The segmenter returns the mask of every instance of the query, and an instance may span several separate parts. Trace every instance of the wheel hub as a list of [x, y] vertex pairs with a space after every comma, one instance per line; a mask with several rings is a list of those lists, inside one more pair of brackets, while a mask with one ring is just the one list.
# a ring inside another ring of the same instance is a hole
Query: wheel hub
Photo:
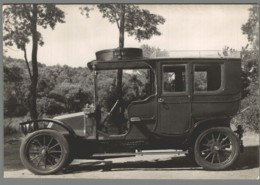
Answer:
[[220, 149], [221, 148], [217, 145], [216, 145], [212, 148], [216, 151], [219, 151]]
[[220, 151], [221, 149], [221, 144], [217, 142], [213, 142], [215, 143], [212, 143], [211, 147], [211, 151], [215, 153]]
[[44, 156], [46, 156], [48, 152], [49, 151], [45, 148], [44, 147], [41, 151], [41, 155]]

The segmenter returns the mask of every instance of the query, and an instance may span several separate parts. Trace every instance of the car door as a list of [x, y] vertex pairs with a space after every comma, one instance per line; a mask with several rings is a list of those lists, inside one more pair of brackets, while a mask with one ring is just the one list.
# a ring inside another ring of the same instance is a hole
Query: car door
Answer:
[[159, 67], [159, 76], [161, 77], [159, 81], [158, 100], [157, 105], [158, 103], [158, 123], [157, 132], [168, 135], [179, 135], [184, 133], [188, 131], [190, 126], [191, 112], [191, 90], [190, 85], [191, 79], [190, 69], [190, 65], [188, 62], [184, 63], [177, 63], [174, 61], [166, 63], [161, 63]]

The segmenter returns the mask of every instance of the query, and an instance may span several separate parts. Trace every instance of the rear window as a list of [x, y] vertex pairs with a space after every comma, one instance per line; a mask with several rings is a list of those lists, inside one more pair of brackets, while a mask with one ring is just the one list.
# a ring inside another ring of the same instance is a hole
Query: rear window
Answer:
[[194, 91], [200, 92], [217, 91], [221, 86], [221, 64], [195, 64], [194, 67]]

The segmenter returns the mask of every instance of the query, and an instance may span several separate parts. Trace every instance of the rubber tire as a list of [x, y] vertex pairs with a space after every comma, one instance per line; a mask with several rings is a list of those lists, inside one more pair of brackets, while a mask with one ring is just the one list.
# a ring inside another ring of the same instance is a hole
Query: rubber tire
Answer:
[[[29, 134], [24, 138], [21, 144], [20, 151], [20, 158], [23, 165], [30, 171], [35, 174], [40, 175], [45, 175], [54, 174], [61, 170], [68, 160], [69, 158], [70, 152], [68, 143], [66, 139], [63, 135], [58, 132], [54, 130], [48, 129], [42, 129], [44, 130], [39, 130]], [[59, 164], [54, 168], [50, 170], [46, 171], [40, 170], [37, 168], [36, 168], [29, 162], [25, 156], [26, 156], [26, 149], [28, 145], [28, 142], [36, 136], [38, 135], [42, 135], [44, 134], [49, 135], [53, 137], [60, 142], [61, 147], [63, 152], [62, 153], [62, 158]]]
[[69, 166], [73, 161], [74, 160], [74, 156], [71, 154], [70, 154], [64, 166], [65, 167]]
[[[202, 167], [206, 170], [217, 171], [222, 170], [226, 170], [230, 168], [236, 161], [239, 155], [240, 151], [240, 147], [239, 140], [238, 138], [230, 128], [224, 127], [213, 127], [215, 128], [210, 128], [202, 132], [197, 138], [195, 144], [194, 151], [196, 163]], [[206, 161], [200, 156], [199, 145], [203, 137], [211, 132], [217, 132], [215, 131], [224, 133], [227, 135], [228, 135], [232, 142], [232, 147], [234, 147], [234, 152], [232, 155], [231, 159], [220, 165], [212, 165]]]

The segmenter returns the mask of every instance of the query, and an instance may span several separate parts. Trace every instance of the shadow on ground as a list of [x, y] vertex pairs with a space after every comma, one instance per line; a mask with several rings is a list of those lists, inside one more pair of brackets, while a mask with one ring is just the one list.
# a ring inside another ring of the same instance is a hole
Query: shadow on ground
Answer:
[[[172, 170], [170, 171], [178, 170], [176, 171], [185, 170], [202, 170], [202, 168], [200, 167], [191, 160], [184, 156], [177, 156], [179, 157], [174, 157], [163, 160], [141, 161], [122, 162], [112, 163], [108, 161], [104, 162], [102, 161], [98, 162], [86, 163], [74, 164], [70, 165], [67, 169], [62, 172], [65, 173], [79, 173], [89, 171], [94, 171], [101, 170], [106, 171], [108, 170], [119, 171], [142, 170], [147, 171], [167, 171]], [[239, 158], [232, 170], [236, 171], [237, 170], [243, 170], [255, 168], [259, 167], [259, 146], [249, 146], [244, 148], [244, 153], [240, 154]]]
[[244, 170], [249, 169], [256, 168], [260, 166], [259, 163], [259, 146], [247, 146], [246, 148], [245, 146], [244, 152], [240, 154], [240, 155], [236, 164], [234, 167], [235, 170]]
[[[76, 164], [72, 164], [63, 171], [63, 173], [81, 173], [89, 171], [105, 171], [110, 169], [111, 167], [113, 171], [122, 171], [139, 170], [152, 171], [187, 170], [202, 170], [202, 168], [197, 165], [191, 160], [184, 156], [178, 156], [176, 157], [168, 158], [161, 160], [159, 159], [155, 160], [151, 160], [120, 162], [116, 162], [112, 163], [109, 161], [99, 161], [82, 163]], [[20, 141], [13, 141], [5, 143], [4, 150], [4, 171], [15, 171], [20, 170], [24, 168], [20, 161], [19, 152]], [[244, 153], [241, 154], [235, 166], [232, 170], [243, 170], [255, 168], [259, 167], [259, 146], [248, 146], [244, 148]]]
[[96, 171], [100, 170], [105, 171], [109, 171], [110, 169], [114, 171], [126, 171], [135, 170], [154, 171], [158, 170], [162, 171], [177, 170], [190, 170], [194, 169], [198, 170], [202, 168], [198, 167], [199, 166], [190, 160], [186, 158], [188, 157], [180, 156], [182, 157], [174, 157], [163, 160], [157, 159], [159, 160], [151, 160], [147, 161], [145, 160], [141, 161], [121, 162], [117, 162], [103, 161], [92, 163], [87, 163], [73, 164], [69, 166], [65, 171], [64, 169], [64, 173], [79, 173], [89, 171]]

